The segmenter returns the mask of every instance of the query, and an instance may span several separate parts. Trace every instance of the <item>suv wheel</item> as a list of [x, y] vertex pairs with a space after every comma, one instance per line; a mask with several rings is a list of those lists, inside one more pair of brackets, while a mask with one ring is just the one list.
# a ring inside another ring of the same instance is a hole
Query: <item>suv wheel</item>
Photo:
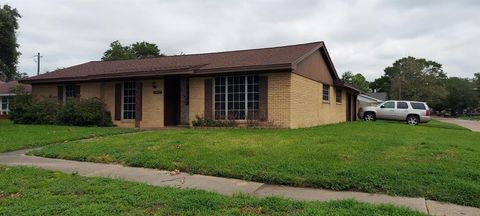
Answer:
[[419, 121], [419, 117], [415, 115], [409, 115], [406, 120], [407, 124], [412, 125], [418, 125]]
[[364, 114], [364, 120], [367, 121], [375, 121], [376, 119], [376, 118], [375, 114], [371, 112], [368, 112]]

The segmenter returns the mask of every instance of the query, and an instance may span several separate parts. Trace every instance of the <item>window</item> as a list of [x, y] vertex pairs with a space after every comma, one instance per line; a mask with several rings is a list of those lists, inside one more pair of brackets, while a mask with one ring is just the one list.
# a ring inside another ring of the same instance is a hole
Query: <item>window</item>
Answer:
[[341, 103], [342, 101], [342, 92], [341, 88], [336, 88], [336, 101], [337, 103]]
[[408, 104], [405, 102], [397, 102], [397, 109], [408, 109]]
[[410, 103], [413, 109], [426, 110], [426, 107], [424, 103], [418, 103], [412, 102]]
[[136, 83], [134, 82], [125, 82], [123, 87], [123, 118], [126, 119], [135, 119], [136, 117], [136, 109], [135, 111], [136, 105]]
[[386, 102], [380, 107], [383, 108], [392, 108], [392, 110], [395, 106], [395, 102], [389, 101], [391, 102]]
[[79, 98], [80, 94], [80, 86], [76, 85], [65, 85], [65, 97], [68, 101], [68, 99], [72, 99]]
[[258, 119], [259, 95], [259, 81], [258, 76], [253, 75], [251, 76], [239, 76], [219, 77], [215, 78], [215, 119], [236, 119], [240, 120], [251, 119]]
[[8, 114], [9, 108], [9, 97], [0, 97], [0, 104], [1, 102], [0, 106], [1, 110], [0, 108], [0, 114]]
[[324, 84], [323, 85], [323, 101], [325, 102], [329, 102], [329, 87], [331, 86]]

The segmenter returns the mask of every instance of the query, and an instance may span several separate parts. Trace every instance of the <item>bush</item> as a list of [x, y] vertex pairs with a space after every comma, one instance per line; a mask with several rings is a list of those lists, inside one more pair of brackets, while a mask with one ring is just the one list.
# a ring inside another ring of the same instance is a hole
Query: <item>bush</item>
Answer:
[[95, 125], [100, 126], [112, 126], [111, 118], [110, 114], [105, 111], [105, 105], [100, 99], [96, 98], [90, 98], [92, 99], [80, 100], [70, 100], [66, 102], [66, 104], [59, 109], [57, 117], [57, 121], [61, 124], [83, 126]]
[[196, 115], [196, 119], [192, 121], [192, 125], [195, 127], [236, 127], [238, 123], [233, 120], [217, 120], [207, 119], [203, 117], [197, 116]]
[[33, 99], [31, 96], [19, 90], [14, 97], [10, 110], [10, 118], [14, 123], [23, 124], [56, 124], [82, 126], [112, 126], [112, 123], [110, 113], [105, 111], [105, 104], [99, 99], [95, 98], [83, 100], [69, 100], [63, 105], [59, 103], [56, 99], [50, 98]]

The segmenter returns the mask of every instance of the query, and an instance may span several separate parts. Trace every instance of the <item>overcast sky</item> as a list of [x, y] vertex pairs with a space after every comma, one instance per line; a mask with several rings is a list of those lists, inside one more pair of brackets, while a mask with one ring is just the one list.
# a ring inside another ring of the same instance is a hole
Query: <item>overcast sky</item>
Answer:
[[325, 41], [334, 63], [339, 73], [350, 70], [356, 73], [361, 73], [371, 80], [383, 74], [383, 69], [401, 57], [408, 56], [422, 57], [441, 63], [449, 76], [472, 77], [474, 72], [480, 72], [480, 1], [476, 0], [400, 0], [396, 1], [376, 0], [317, 1], [311, 0], [260, 1], [237, 0], [219, 1], [197, 0], [174, 1], [134, 0], [130, 1], [106, 0], [78, 1], [58, 0], [2, 0], [0, 4], [6, 3], [18, 9], [23, 17], [19, 20], [18, 41], [21, 53], [19, 70], [30, 75], [36, 75], [36, 63], [33, 56], [39, 51], [43, 55], [41, 71], [44, 72], [93, 60], [99, 60], [112, 41], [119, 40], [125, 45], [138, 41], [145, 41], [156, 43], [163, 53], [169, 54], [209, 52], [275, 46], [318, 41]]

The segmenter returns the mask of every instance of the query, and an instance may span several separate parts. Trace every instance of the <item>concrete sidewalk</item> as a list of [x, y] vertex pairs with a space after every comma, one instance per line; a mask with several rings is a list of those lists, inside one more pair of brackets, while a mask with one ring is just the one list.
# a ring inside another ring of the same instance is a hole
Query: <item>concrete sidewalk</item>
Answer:
[[372, 194], [360, 192], [339, 191], [272, 185], [235, 179], [198, 175], [190, 175], [186, 173], [180, 173], [172, 176], [170, 172], [152, 169], [129, 167], [125, 167], [120, 165], [91, 163], [38, 157], [24, 155], [31, 150], [22, 150], [13, 152], [3, 153], [0, 154], [0, 164], [11, 166], [16, 166], [20, 165], [37, 167], [49, 170], [58, 171], [69, 173], [75, 172], [83, 176], [109, 177], [131, 181], [145, 183], [156, 186], [170, 186], [182, 188], [192, 188], [215, 192], [225, 195], [231, 195], [237, 193], [243, 193], [261, 197], [272, 196], [278, 196], [292, 199], [312, 201], [326, 201], [348, 199], [354, 199], [363, 202], [378, 204], [391, 204], [410, 208], [424, 213], [428, 213], [434, 215], [464, 215], [480, 216], [480, 209], [476, 208], [438, 202], [427, 200], [422, 198], [399, 197], [380, 194]]

